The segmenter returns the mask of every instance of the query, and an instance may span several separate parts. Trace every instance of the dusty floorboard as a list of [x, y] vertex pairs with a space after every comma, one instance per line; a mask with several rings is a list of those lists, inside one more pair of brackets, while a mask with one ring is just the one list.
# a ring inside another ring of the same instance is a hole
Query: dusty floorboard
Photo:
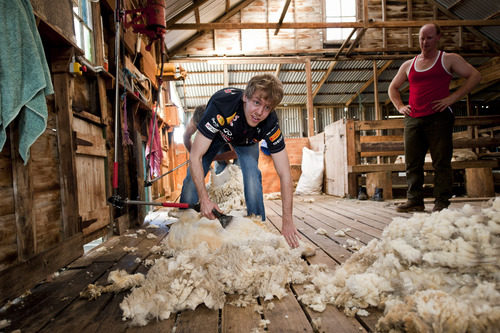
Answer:
[[[93, 301], [80, 298], [79, 293], [90, 283], [105, 284], [110, 270], [123, 269], [130, 273], [147, 272], [147, 268], [136, 261], [137, 257], [143, 259], [156, 257], [148, 249], [157, 244], [167, 235], [168, 228], [147, 230], [156, 234], [158, 238], [149, 240], [144, 234], [134, 238], [122, 236], [110, 239], [103, 245], [111, 249], [104, 254], [94, 251], [72, 263], [55, 278], [42, 283], [32, 290], [30, 295], [0, 314], [0, 319], [9, 319], [11, 324], [0, 332], [11, 332], [19, 328], [23, 332], [152, 332], [170, 332], [175, 326], [175, 332], [248, 332], [257, 327], [263, 318], [270, 321], [267, 332], [319, 332], [311, 323], [317, 318], [321, 318], [320, 332], [359, 332], [374, 331], [376, 323], [381, 314], [377, 309], [369, 309], [370, 315], [362, 318], [345, 316], [342, 310], [330, 305], [321, 314], [302, 305], [296, 298], [304, 292], [301, 285], [289, 285], [289, 296], [273, 301], [275, 307], [270, 311], [264, 306], [263, 314], [258, 314], [251, 306], [240, 308], [228, 305], [221, 310], [211, 310], [201, 305], [194, 311], [184, 311], [171, 316], [168, 320], [152, 322], [145, 327], [130, 327], [128, 322], [122, 321], [119, 304], [128, 292], [105, 294]], [[303, 240], [314, 244], [318, 249], [316, 255], [306, 259], [311, 264], [323, 264], [333, 269], [347, 260], [355, 250], [347, 244], [348, 238], [362, 246], [375, 238], [380, 238], [383, 230], [396, 216], [407, 217], [412, 215], [395, 212], [394, 201], [384, 202], [350, 200], [327, 196], [309, 197], [296, 197], [294, 201], [294, 220]], [[281, 200], [268, 201], [266, 203], [267, 220], [279, 231], [281, 227]], [[466, 203], [481, 207], [485, 201], [460, 201], [452, 202], [451, 208], [460, 208]], [[138, 247], [137, 253], [128, 253], [123, 250], [123, 246]], [[335, 231], [349, 229], [344, 237], [335, 236]], [[319, 227], [326, 231], [327, 235], [317, 234]], [[426, 203], [426, 211], [430, 212], [433, 203]], [[258, 299], [259, 304], [264, 304], [264, 300]]]

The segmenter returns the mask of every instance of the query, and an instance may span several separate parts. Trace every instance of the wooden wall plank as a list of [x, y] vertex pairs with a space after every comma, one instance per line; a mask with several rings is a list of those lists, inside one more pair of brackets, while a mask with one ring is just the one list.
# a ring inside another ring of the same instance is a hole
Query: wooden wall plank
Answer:
[[10, 125], [10, 126], [12, 173], [15, 207], [17, 244], [18, 256], [20, 261], [25, 261], [36, 253], [36, 239], [35, 235], [36, 229], [33, 222], [32, 207], [33, 209], [33, 176], [31, 158], [25, 166], [24, 163], [18, 152], [19, 135], [17, 121]]
[[71, 48], [63, 49], [60, 48], [51, 50], [53, 58], [52, 67], [55, 96], [55, 105], [57, 117], [58, 148], [60, 166], [61, 202], [63, 221], [63, 231], [64, 237], [69, 237], [79, 232], [78, 213], [78, 204], [76, 178], [75, 153], [73, 149], [72, 122], [73, 122], [72, 109], [73, 80], [70, 74], [66, 73], [73, 53]]

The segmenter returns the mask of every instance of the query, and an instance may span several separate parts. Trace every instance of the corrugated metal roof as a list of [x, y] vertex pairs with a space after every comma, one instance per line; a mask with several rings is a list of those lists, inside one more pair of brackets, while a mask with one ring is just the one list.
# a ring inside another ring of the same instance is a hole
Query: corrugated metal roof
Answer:
[[254, 71], [259, 72], [264, 71], [271, 72], [275, 72], [276, 69], [278, 65], [276, 64], [232, 64], [228, 65], [228, 70], [231, 71]]
[[461, 2], [452, 8], [452, 12], [458, 16], [465, 19], [469, 19], [476, 20], [485, 19], [492, 14], [500, 11], [500, 2], [498, 1], [470, 0]]
[[341, 82], [362, 81], [366, 81], [372, 78], [373, 76], [373, 72], [370, 68], [370, 70], [360, 71], [359, 70], [353, 71], [346, 70], [338, 71], [332, 71], [328, 78], [328, 82]]
[[[457, 2], [456, 0], [435, 0], [435, 1], [448, 9], [453, 14], [462, 19], [471, 20], [479, 20], [486, 19], [500, 12], [500, 1], [496, 0], [491, 1], [485, 0], [466, 0]], [[489, 27], [482, 27], [478, 28], [479, 31], [498, 44], [500, 44], [500, 27], [496, 26]]]

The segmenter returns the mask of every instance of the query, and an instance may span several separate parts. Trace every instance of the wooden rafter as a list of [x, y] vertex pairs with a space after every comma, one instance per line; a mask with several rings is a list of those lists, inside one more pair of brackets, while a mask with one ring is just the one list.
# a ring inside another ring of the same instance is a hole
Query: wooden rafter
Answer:
[[[197, 9], [205, 3], [209, 1], [210, 0], [196, 0], [198, 1], [193, 1], [193, 2], [190, 6], [183, 10], [172, 18], [166, 21], [166, 25], [167, 29], [171, 29], [169, 27], [174, 24], [182, 18], [187, 15], [191, 12]], [[197, 30], [199, 29], [194, 29]]]
[[363, 28], [364, 29], [360, 29], [359, 33], [357, 34], [356, 38], [352, 44], [350, 46], [346, 53], [346, 55], [347, 57], [356, 45], [357, 47], [357, 45], [363, 36], [367, 29]]
[[354, 34], [357, 30], [357, 28], [353, 28], [351, 32], [347, 38], [342, 44], [338, 51], [337, 52], [334, 57], [334, 60], [337, 60], [340, 54], [345, 47], [348, 43]]
[[282, 64], [280, 63], [278, 64], [277, 65], [275, 71], [275, 76], [278, 77], [279, 77], [280, 72], [281, 70], [281, 66]]
[[[428, 23], [430, 21], [424, 20], [405, 21], [376, 21], [367, 23], [359, 22], [316, 22], [282, 23], [281, 29], [314, 29], [337, 28], [363, 28], [367, 29], [372, 28], [396, 28], [419, 27]], [[241, 29], [275, 29], [277, 24], [269, 22], [265, 23], [236, 23], [232, 22], [228, 23], [215, 22], [211, 23], [203, 23], [198, 25], [193, 23], [174, 24], [168, 27], [168, 30], [221, 30], [232, 29], [236, 30]], [[456, 19], [452, 20], [435, 20], [434, 22], [442, 27], [475, 26], [500, 26], [500, 20], [463, 20]]]
[[[371, 79], [366, 82], [349, 100], [345, 105], [348, 106], [367, 88], [372, 84], [375, 78], [375, 74]], [[393, 61], [391, 60], [389, 61], [387, 61], [376, 73], [376, 75], [377, 77], [391, 65]]]
[[[208, 56], [204, 54], [197, 55], [192, 53], [190, 54], [180, 54], [175, 57], [175, 62], [203, 62], [216, 60], [229, 61], [235, 63], [248, 63], [247, 59], [254, 59], [252, 63], [304, 63], [297, 58], [306, 55], [310, 56], [311, 60], [320, 61], [332, 61], [332, 57], [326, 55], [333, 55], [338, 51], [335, 49], [317, 49], [315, 50], [287, 50], [286, 52], [280, 51], [266, 51], [246, 52], [244, 58], [240, 55], [233, 56], [225, 55], [225, 57], [217, 56]], [[354, 54], [348, 57], [342, 56], [337, 59], [340, 60], [403, 60], [412, 58], [415, 54], [419, 52], [419, 48], [402, 48], [393, 47], [385, 49], [373, 48], [356, 48], [353, 51], [359, 54]], [[498, 56], [498, 53], [486, 52], [483, 49], [479, 50], [469, 50], [466, 52], [457, 48], [445, 48], [445, 52], [460, 52], [463, 58], [482, 57], [493, 57]], [[362, 54], [365, 53], [374, 53], [376, 52], [394, 53], [392, 54]]]
[[[412, 21], [413, 19], [413, 1], [411, 0], [407, 0], [407, 17], [408, 21]], [[412, 28], [410, 27], [408, 27], [408, 47], [413, 47]]]
[[[223, 15], [215, 20], [215, 22], [222, 23], [224, 22], [252, 3], [256, 0], [245, 0], [224, 13]], [[195, 41], [199, 38], [203, 36], [206, 30], [199, 31], [197, 28], [198, 32], [182, 43], [174, 48], [169, 52], [169, 56], [172, 56]], [[226, 2], [226, 6], [227, 4], [229, 2]], [[200, 23], [196, 25], [201, 25]]]
[[200, 18], [199, 8], [196, 8], [194, 11], [195, 16], [195, 20], [197, 24], [200, 24], [201, 23]]
[[448, 10], [452, 10], [453, 8], [457, 6], [464, 1], [462, 0], [457, 0], [448, 7], [447, 8]]
[[321, 88], [326, 81], [333, 70], [337, 63], [337, 61], [332, 61], [330, 65], [327, 70], [318, 84], [312, 95], [313, 100], [314, 98], [318, 93]]
[[274, 35], [277, 35], [283, 22], [285, 16], [288, 9], [289, 5], [291, 1], [292, 0], [284, 0], [286, 1], [282, 12], [276, 29], [274, 33]]
[[498, 11], [493, 13], [484, 19], [488, 20], [490, 19], [494, 19], [499, 16], [500, 16], [500, 11]]
[[[500, 53], [500, 47], [495, 43], [488, 38], [486, 37], [474, 27], [476, 25], [472, 24], [468, 25], [461, 25], [464, 27], [468, 29], [473, 35], [482, 40], [488, 43], [495, 51]], [[428, 2], [429, 3], [434, 5], [447, 16], [451, 18], [452, 19], [458, 19], [458, 16], [453, 13], [445, 7], [441, 5], [434, 0], [427, 0]], [[492, 22], [497, 21], [499, 20], [482, 20], [485, 22]], [[440, 23], [437, 23], [441, 26], [445, 26]], [[468, 21], [469, 20], [464, 20], [464, 22]]]

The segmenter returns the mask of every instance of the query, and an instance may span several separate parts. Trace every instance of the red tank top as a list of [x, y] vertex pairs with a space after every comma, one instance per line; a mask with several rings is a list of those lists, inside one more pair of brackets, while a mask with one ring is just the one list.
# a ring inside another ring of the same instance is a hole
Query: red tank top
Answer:
[[449, 87], [452, 76], [445, 68], [442, 60], [444, 52], [440, 51], [434, 63], [430, 68], [423, 70], [417, 70], [415, 67], [416, 56], [413, 60], [408, 75], [408, 79], [410, 86], [409, 104], [411, 107], [410, 117], [421, 117], [430, 115], [436, 112], [432, 108], [432, 101], [438, 100], [450, 96]]

